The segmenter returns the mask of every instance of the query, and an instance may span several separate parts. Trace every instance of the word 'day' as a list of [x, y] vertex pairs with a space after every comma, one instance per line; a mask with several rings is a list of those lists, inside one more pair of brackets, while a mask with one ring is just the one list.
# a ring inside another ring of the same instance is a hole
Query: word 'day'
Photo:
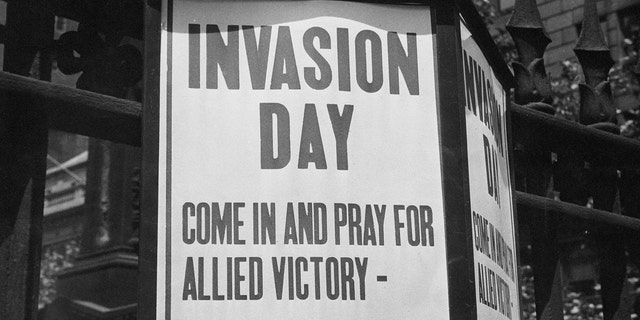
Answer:
[[[281, 169], [289, 163], [291, 155], [290, 136], [290, 127], [289, 113], [284, 105], [277, 103], [260, 103], [260, 110], [261, 125], [260, 129], [261, 145], [261, 169]], [[304, 114], [298, 160], [298, 169], [307, 169], [310, 163], [314, 163], [316, 169], [327, 169], [327, 163], [315, 104], [307, 103], [304, 108]], [[348, 170], [348, 159], [347, 140], [353, 112], [353, 105], [345, 105], [341, 115], [336, 104], [328, 104], [327, 108], [334, 134], [336, 145], [337, 170]], [[276, 132], [275, 136], [278, 140], [274, 141], [274, 128]], [[274, 143], [278, 145], [274, 151]], [[276, 118], [275, 124], [272, 117]]]

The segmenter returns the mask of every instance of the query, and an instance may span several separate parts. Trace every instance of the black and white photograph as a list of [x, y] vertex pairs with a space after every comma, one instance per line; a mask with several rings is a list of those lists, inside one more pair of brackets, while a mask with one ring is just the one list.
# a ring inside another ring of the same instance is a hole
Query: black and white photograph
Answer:
[[212, 319], [407, 320], [640, 320], [640, 0], [22, 0], [0, 0], [0, 320], [204, 320]]

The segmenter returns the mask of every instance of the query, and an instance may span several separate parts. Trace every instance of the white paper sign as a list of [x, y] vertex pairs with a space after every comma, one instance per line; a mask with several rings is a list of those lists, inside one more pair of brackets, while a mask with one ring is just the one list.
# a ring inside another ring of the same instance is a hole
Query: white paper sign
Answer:
[[479, 319], [520, 319], [518, 278], [513, 204], [512, 199], [508, 151], [506, 117], [506, 101], [505, 92], [480, 49], [465, 26], [461, 23], [461, 29], [465, 86], [467, 144], [473, 237], [477, 310]]
[[448, 301], [442, 185], [434, 73], [433, 37], [428, 6], [399, 6], [327, 1], [167, 1], [164, 6], [161, 79], [157, 318], [163, 319], [448, 319]]

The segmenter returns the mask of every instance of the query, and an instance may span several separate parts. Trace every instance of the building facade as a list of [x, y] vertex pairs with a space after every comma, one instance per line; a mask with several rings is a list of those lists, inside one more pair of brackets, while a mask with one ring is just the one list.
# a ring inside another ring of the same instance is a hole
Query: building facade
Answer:
[[[538, 8], [546, 31], [551, 41], [547, 48], [545, 55], [545, 66], [552, 79], [561, 76], [567, 61], [577, 61], [573, 49], [580, 32], [583, 15], [584, 0], [537, 0]], [[623, 64], [633, 65], [636, 61], [638, 49], [640, 45], [640, 0], [599, 0], [597, 5], [601, 26], [611, 53], [612, 58], [619, 63], [613, 68], [624, 68]], [[633, 79], [631, 84], [624, 83], [617, 86], [614, 72], [614, 93], [617, 107], [622, 110], [636, 109], [640, 104], [637, 79]], [[501, 28], [508, 21], [516, 0], [490, 0], [491, 4], [498, 10], [500, 16], [497, 20], [496, 27]], [[631, 75], [622, 75], [626, 77]]]

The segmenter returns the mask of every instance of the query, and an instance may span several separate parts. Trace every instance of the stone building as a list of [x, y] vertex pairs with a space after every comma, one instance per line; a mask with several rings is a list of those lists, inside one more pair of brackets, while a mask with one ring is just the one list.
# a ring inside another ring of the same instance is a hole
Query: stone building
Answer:
[[[561, 75], [564, 60], [576, 60], [573, 50], [576, 40], [579, 35], [583, 18], [583, 10], [584, 0], [537, 0], [539, 11], [547, 33], [552, 42], [548, 45], [545, 57], [546, 68], [552, 78]], [[640, 0], [599, 0], [597, 4], [602, 29], [614, 60], [618, 61], [634, 54], [630, 52], [634, 46], [636, 53], [640, 45]], [[615, 92], [618, 108], [623, 109], [637, 108], [640, 104], [637, 93], [632, 89]], [[501, 16], [498, 20], [497, 27], [503, 26], [510, 16], [514, 6], [515, 0], [489, 0], [499, 11]]]

